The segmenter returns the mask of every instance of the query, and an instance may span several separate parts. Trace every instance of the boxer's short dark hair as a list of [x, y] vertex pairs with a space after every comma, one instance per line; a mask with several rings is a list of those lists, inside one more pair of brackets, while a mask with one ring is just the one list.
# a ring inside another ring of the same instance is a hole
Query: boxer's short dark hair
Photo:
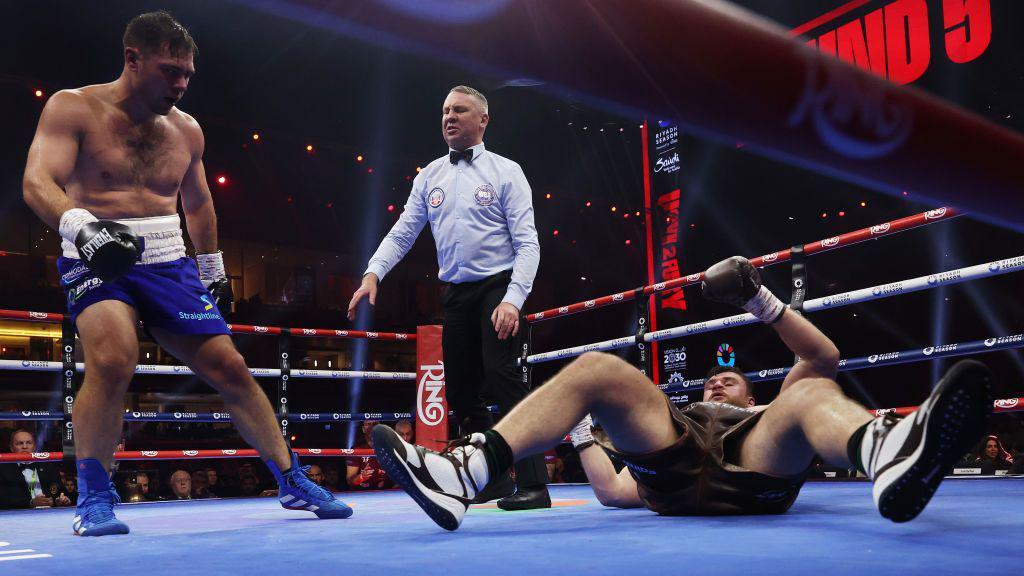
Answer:
[[166, 44], [171, 55], [178, 57], [188, 54], [197, 55], [197, 47], [188, 30], [166, 11], [161, 10], [141, 14], [135, 17], [128, 23], [123, 38], [123, 44], [125, 48], [131, 47], [139, 49], [145, 53], [160, 53]]

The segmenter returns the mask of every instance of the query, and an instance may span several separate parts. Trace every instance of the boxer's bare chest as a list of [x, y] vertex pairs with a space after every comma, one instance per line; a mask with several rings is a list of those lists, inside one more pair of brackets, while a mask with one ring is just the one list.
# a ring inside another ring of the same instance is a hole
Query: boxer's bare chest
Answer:
[[184, 132], [169, 117], [157, 117], [141, 123], [133, 123], [120, 111], [109, 107], [92, 117], [82, 138], [76, 170], [80, 181], [86, 189], [98, 192], [130, 191], [139, 194], [154, 194], [166, 197], [176, 195], [191, 161], [190, 145]]

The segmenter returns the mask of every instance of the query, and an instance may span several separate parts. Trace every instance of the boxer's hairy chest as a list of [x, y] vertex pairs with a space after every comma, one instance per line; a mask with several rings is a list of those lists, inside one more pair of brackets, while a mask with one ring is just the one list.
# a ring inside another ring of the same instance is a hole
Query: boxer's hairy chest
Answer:
[[153, 195], [166, 198], [175, 198], [191, 162], [191, 146], [186, 132], [174, 118], [159, 116], [143, 123], [133, 123], [119, 110], [101, 110], [87, 121], [80, 140], [78, 157], [75, 170], [82, 192], [96, 194], [128, 192], [136, 196]]

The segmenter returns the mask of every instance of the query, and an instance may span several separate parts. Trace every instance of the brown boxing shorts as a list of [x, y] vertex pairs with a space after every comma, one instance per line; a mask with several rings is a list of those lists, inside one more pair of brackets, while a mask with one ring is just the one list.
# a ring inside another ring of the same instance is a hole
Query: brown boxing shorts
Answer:
[[764, 413], [715, 402], [697, 402], [680, 409], [666, 399], [680, 437], [672, 446], [645, 454], [629, 454], [618, 452], [602, 430], [594, 430], [595, 440], [614, 457], [623, 461], [637, 483], [639, 495], [649, 509], [663, 515], [775, 514], [786, 512], [795, 500], [811, 467], [796, 477], [778, 477], [747, 470], [733, 463], [738, 461], [740, 443]]

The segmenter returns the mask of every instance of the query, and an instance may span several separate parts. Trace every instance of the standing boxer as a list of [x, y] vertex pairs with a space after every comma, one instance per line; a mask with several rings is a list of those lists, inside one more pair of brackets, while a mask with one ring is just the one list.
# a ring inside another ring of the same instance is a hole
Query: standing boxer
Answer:
[[[216, 217], [203, 165], [204, 135], [197, 121], [176, 107], [195, 71], [196, 45], [186, 29], [164, 11], [141, 14], [130, 21], [123, 37], [124, 65], [121, 77], [110, 83], [57, 92], [45, 105], [29, 154], [23, 184], [25, 201], [42, 221], [61, 232], [63, 255], [57, 262], [69, 309], [84, 347], [86, 372], [73, 412], [79, 491], [74, 528], [77, 535], [94, 536], [128, 533], [128, 526], [116, 518], [112, 509], [119, 499], [110, 478], [112, 456], [122, 429], [123, 401], [138, 358], [137, 324], [140, 319], [159, 344], [219, 391], [243, 438], [257, 449], [278, 481], [282, 507], [311, 510], [320, 518], [346, 518], [353, 510], [310, 481], [281, 437], [271, 405], [233, 344], [219, 309], [230, 309], [231, 291], [217, 243]], [[198, 264], [186, 256], [177, 210], [179, 193]]]

